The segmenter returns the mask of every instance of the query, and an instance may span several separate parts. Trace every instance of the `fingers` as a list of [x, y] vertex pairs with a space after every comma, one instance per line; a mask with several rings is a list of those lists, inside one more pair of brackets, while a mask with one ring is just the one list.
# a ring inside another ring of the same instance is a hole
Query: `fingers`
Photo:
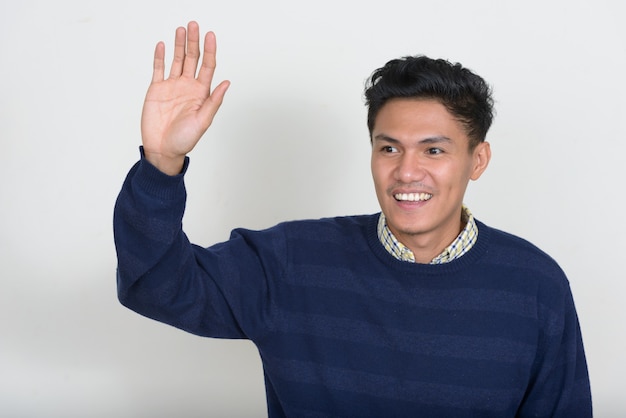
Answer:
[[183, 27], [179, 27], [176, 31], [175, 36], [174, 55], [170, 71], [170, 77], [177, 78], [182, 75], [183, 67], [184, 62], [186, 53], [186, 29]]
[[208, 32], [205, 37], [204, 42], [204, 51], [201, 68], [198, 75], [198, 79], [203, 85], [210, 86], [215, 71], [216, 65], [216, 38], [214, 32]]
[[[195, 78], [200, 56], [199, 25], [193, 21], [188, 24], [188, 28], [181, 27], [177, 28], [175, 36], [174, 55], [169, 76], [173, 78], [186, 77]], [[216, 66], [216, 40], [214, 32], [208, 32], [205, 37], [204, 42], [204, 48], [202, 62], [198, 76], [198, 80], [209, 89], [210, 87]], [[164, 74], [164, 43], [159, 43], [155, 52], [155, 56], [153, 81], [163, 80]]]
[[210, 125], [215, 115], [219, 109], [223, 101], [225, 95], [230, 85], [230, 81], [223, 81], [217, 86], [207, 100], [205, 101], [200, 110], [200, 117], [204, 120]]
[[165, 47], [163, 42], [159, 42], [156, 46], [154, 55], [153, 70], [153, 75], [152, 82], [158, 82], [163, 80], [164, 78], [165, 65], [164, 62], [165, 51]]
[[191, 77], [195, 77], [195, 75], [200, 55], [199, 38], [199, 27], [197, 23], [192, 21], [188, 24], [187, 37], [187, 49], [183, 66], [183, 76]]

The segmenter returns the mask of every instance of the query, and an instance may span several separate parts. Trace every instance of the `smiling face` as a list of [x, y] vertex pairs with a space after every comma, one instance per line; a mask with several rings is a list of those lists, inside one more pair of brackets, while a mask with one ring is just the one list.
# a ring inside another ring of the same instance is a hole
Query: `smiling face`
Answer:
[[398, 240], [413, 251], [418, 262], [429, 262], [453, 241], [462, 229], [461, 214], [464, 195], [469, 180], [477, 180], [486, 168], [490, 158], [489, 143], [483, 142], [469, 150], [469, 139], [463, 125], [438, 101], [431, 99], [414, 99], [396, 98], [388, 101], [378, 112], [372, 132], [372, 147], [371, 168], [378, 200], [389, 227]]

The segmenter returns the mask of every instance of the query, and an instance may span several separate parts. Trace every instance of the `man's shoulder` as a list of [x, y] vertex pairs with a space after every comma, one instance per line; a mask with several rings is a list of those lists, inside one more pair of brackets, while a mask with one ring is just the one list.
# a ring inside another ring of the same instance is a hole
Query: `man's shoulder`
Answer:
[[271, 234], [285, 236], [289, 240], [319, 240], [323, 241], [331, 239], [337, 239], [341, 237], [349, 239], [356, 234], [366, 234], [377, 221], [379, 214], [369, 214], [365, 215], [360, 215], [327, 217], [316, 219], [305, 219], [284, 221], [272, 227], [262, 230], [250, 230], [243, 228], [239, 228], [234, 231], [237, 233], [247, 235], [273, 235]]
[[233, 230], [226, 245], [242, 245], [246, 248], [254, 248], [257, 253], [284, 255], [289, 254], [299, 254], [309, 258], [314, 254], [318, 256], [323, 253], [331, 255], [344, 254], [347, 249], [351, 253], [368, 251], [372, 233], [375, 234], [376, 215], [358, 215], [354, 216], [343, 216], [314, 219], [292, 220], [284, 221], [269, 228], [256, 230], [243, 228], [238, 228]]
[[278, 226], [281, 226], [292, 229], [309, 229], [328, 228], [332, 229], [359, 228], [367, 227], [374, 218], [377, 221], [379, 214], [364, 214], [362, 215], [339, 216], [331, 217], [327, 217], [316, 219], [308, 219], [288, 221], [283, 222]]
[[533, 271], [552, 276], [564, 276], [562, 269], [554, 258], [536, 245], [528, 240], [512, 233], [499, 229], [488, 226], [485, 224], [477, 221], [479, 232], [479, 238], [482, 231], [489, 235], [489, 245], [488, 256], [490, 260], [504, 266], [508, 266], [512, 268]]
[[379, 217], [375, 214], [369, 215], [360, 215], [329, 217], [314, 219], [300, 220], [283, 222], [276, 227], [284, 229], [287, 236], [293, 239], [319, 240], [320, 241], [335, 240], [354, 239], [355, 236], [365, 236], [371, 228], [376, 222]]

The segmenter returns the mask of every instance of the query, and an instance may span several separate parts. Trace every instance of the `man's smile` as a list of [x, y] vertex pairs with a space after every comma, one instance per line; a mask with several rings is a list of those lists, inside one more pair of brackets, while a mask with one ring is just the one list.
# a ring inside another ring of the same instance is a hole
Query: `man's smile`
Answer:
[[397, 201], [408, 201], [413, 202], [426, 201], [431, 199], [433, 195], [428, 193], [398, 193], [394, 195], [394, 197]]

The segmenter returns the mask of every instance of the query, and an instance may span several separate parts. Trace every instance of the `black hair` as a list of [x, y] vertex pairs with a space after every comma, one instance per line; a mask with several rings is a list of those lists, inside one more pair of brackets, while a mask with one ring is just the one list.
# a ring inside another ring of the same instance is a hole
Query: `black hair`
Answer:
[[459, 121], [463, 124], [470, 140], [470, 150], [484, 140], [492, 122], [494, 114], [492, 92], [485, 80], [460, 64], [441, 59], [434, 59], [421, 55], [391, 60], [382, 67], [374, 71], [366, 83], [365, 97], [368, 108], [368, 128], [371, 136], [378, 113], [387, 101], [394, 98], [434, 99], [438, 101]]

